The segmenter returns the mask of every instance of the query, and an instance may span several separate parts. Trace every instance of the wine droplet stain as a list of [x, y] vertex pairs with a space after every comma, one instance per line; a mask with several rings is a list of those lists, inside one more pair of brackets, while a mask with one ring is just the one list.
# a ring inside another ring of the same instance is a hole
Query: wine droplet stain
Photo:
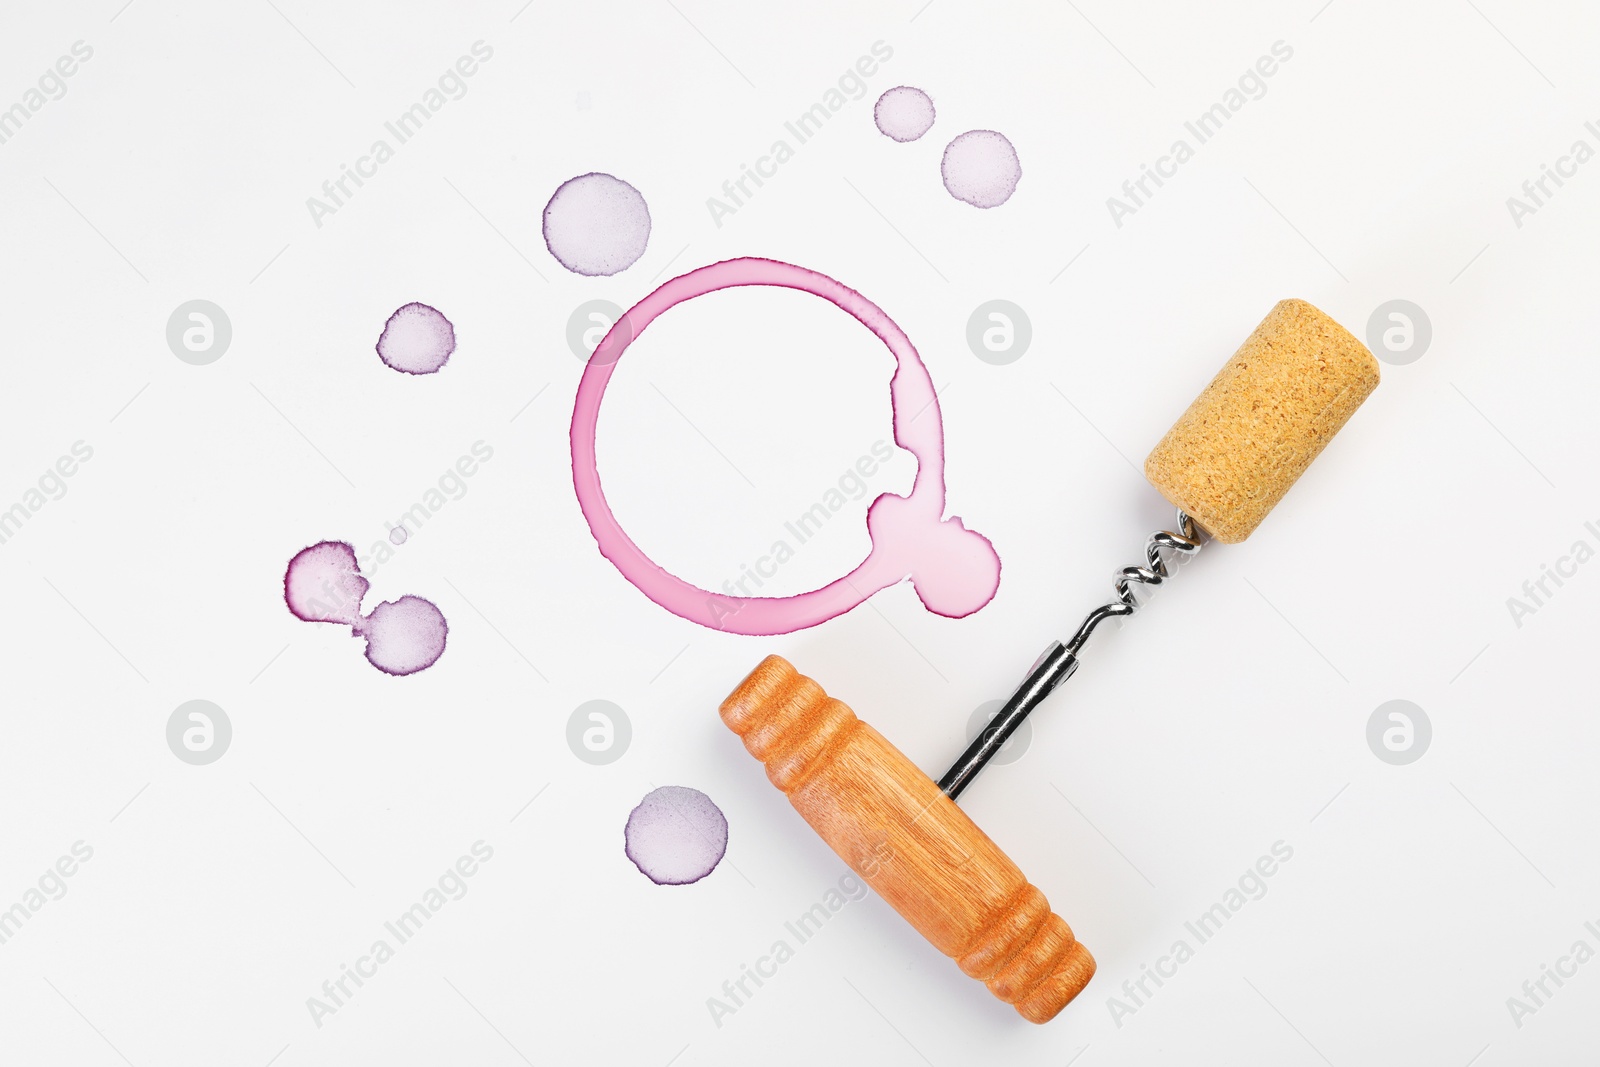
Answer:
[[958, 136], [949, 143], [942, 158], [941, 171], [946, 189], [953, 197], [980, 208], [993, 208], [1006, 202], [1014, 193], [1022, 174], [1019, 158], [1013, 145], [1004, 135], [992, 130], [972, 130]]
[[442, 313], [427, 304], [412, 302], [397, 309], [388, 319], [375, 347], [378, 354], [385, 364], [395, 370], [412, 375], [431, 374], [441, 369], [455, 349], [456, 341], [453, 325]]
[[568, 271], [587, 276], [610, 276], [629, 268], [645, 253], [651, 229], [651, 216], [642, 194], [632, 185], [609, 174], [594, 172], [569, 179], [556, 189], [543, 211], [543, 235], [549, 251]]
[[881, 133], [898, 142], [905, 143], [919, 139], [932, 127], [936, 115], [933, 103], [923, 90], [909, 86], [899, 86], [888, 90], [881, 95], [874, 107], [874, 120]]
[[333, 622], [354, 626], [360, 619], [360, 605], [370, 585], [359, 573], [355, 551], [349, 543], [328, 541], [305, 548], [292, 558], [285, 573], [284, 586], [285, 600], [291, 612], [306, 622]]
[[366, 659], [379, 670], [394, 676], [409, 675], [433, 665], [445, 650], [448, 626], [437, 606], [423, 598], [411, 595], [377, 605], [368, 615], [361, 615], [361, 604], [371, 584], [361, 575], [354, 548], [346, 542], [325, 541], [302, 550], [291, 559], [284, 576], [284, 598], [289, 609], [296, 617], [309, 622], [331, 622], [350, 626], [353, 634], [367, 640]]
[[664, 785], [647, 794], [631, 812], [624, 830], [625, 853], [644, 875], [657, 885], [680, 885], [694, 883], [710, 874], [725, 855], [728, 839], [728, 823], [722, 812], [705, 793], [689, 787]]
[[442, 614], [432, 602], [417, 596], [405, 595], [395, 601], [379, 603], [354, 629], [368, 641], [366, 656], [373, 666], [386, 673], [399, 676], [409, 675], [432, 665], [444, 651], [448, 627]]

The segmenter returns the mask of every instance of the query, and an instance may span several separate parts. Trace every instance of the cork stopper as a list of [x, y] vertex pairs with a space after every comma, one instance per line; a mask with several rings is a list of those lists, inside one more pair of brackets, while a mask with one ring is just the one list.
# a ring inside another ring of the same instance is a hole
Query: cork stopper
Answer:
[[1156, 446], [1145, 462], [1145, 476], [1171, 503], [1184, 510], [1217, 541], [1236, 544], [1250, 535], [1378, 384], [1380, 366], [1365, 346], [1335, 321], [1306, 301], [1290, 299], [1279, 302]]

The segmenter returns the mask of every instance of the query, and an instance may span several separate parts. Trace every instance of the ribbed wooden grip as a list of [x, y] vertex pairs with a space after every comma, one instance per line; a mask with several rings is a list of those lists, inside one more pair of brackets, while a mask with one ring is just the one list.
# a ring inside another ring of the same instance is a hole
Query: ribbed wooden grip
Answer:
[[769, 777], [827, 844], [931, 943], [1028, 1020], [1042, 1024], [1055, 1016], [1086, 984], [1096, 969], [1092, 956], [1075, 939], [1068, 924], [1052, 912], [1043, 893], [1025, 879], [1018, 867], [915, 765], [871, 727], [781, 657], [767, 656], [721, 705], [722, 718], [766, 768]]

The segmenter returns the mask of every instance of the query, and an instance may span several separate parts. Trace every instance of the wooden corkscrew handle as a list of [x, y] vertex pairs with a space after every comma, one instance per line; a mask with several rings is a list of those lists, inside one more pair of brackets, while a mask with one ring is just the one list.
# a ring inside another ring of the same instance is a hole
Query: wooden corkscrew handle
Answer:
[[1032, 1023], [1050, 1021], [1087, 983], [1095, 971], [1094, 959], [1021, 871], [937, 785], [879, 733], [781, 657], [766, 657], [720, 706], [722, 719], [766, 767], [768, 776], [826, 843], [866, 882], [931, 943]]

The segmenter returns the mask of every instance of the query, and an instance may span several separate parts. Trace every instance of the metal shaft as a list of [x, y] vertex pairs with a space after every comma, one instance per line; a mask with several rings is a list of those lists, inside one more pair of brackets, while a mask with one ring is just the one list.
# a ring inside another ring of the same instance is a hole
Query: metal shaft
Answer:
[[1150, 536], [1146, 545], [1147, 567], [1125, 567], [1116, 576], [1117, 599], [1091, 610], [1068, 643], [1053, 642], [1035, 663], [1028, 674], [987, 727], [983, 729], [937, 784], [954, 801], [1031, 713], [1054, 690], [1074, 674], [1079, 665], [1078, 654], [1098, 626], [1106, 619], [1134, 614], [1141, 605], [1132, 590], [1134, 583], [1156, 587], [1173, 574], [1164, 551], [1186, 557], [1198, 552], [1202, 544], [1198, 527], [1184, 511], [1177, 511], [1178, 532], [1160, 531]]

